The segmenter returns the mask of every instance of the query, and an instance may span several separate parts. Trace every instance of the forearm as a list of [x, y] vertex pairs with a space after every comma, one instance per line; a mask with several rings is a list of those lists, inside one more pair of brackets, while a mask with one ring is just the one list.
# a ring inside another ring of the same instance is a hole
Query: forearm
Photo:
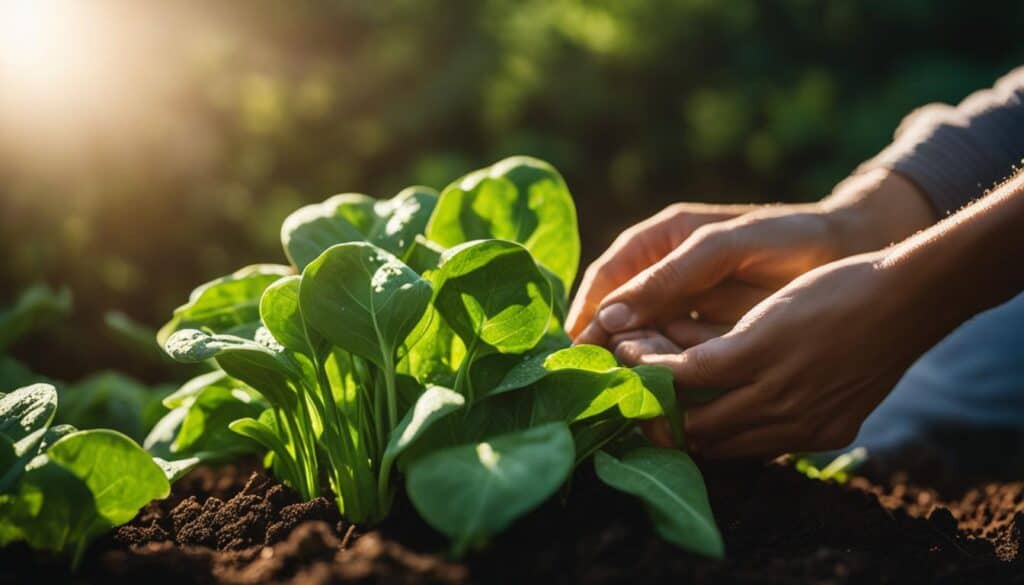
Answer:
[[1024, 172], [996, 189], [988, 196], [891, 249], [879, 264], [879, 269], [894, 274], [896, 285], [902, 290], [894, 290], [893, 294], [915, 303], [923, 316], [922, 327], [935, 329], [936, 335], [943, 335], [975, 314], [1002, 303], [1024, 290], [1024, 203]]
[[840, 258], [884, 248], [893, 243], [901, 241], [935, 223], [938, 219], [926, 197], [916, 185], [897, 173], [884, 169], [877, 169], [853, 175], [835, 187], [832, 194], [820, 202], [819, 209], [828, 222], [834, 238], [838, 243]]

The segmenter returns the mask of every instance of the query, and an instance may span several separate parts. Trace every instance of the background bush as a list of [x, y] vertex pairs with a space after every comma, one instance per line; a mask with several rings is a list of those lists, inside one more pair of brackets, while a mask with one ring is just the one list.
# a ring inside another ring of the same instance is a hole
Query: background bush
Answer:
[[564, 173], [580, 208], [585, 260], [593, 257], [625, 226], [672, 201], [797, 201], [818, 199], [857, 164], [884, 146], [903, 114], [929, 101], [956, 101], [1024, 61], [1024, 4], [1017, 2], [893, 0], [373, 0], [278, 2], [267, 0], [159, 3], [97, 2], [104, 28], [97, 34], [107, 48], [95, 74], [75, 86], [82, 94], [0, 101], [0, 302], [34, 281], [70, 286], [75, 293], [75, 317], [66, 327], [22, 343], [17, 353], [42, 373], [73, 378], [112, 365], [154, 381], [169, 375], [166, 363], [127, 359], [102, 323], [103, 313], [116, 308], [149, 325], [161, 324], [197, 283], [257, 261], [283, 261], [277, 234], [282, 218], [297, 206], [346, 190], [388, 197], [410, 183], [439, 187], [464, 172], [513, 153], [527, 153], [549, 160]]

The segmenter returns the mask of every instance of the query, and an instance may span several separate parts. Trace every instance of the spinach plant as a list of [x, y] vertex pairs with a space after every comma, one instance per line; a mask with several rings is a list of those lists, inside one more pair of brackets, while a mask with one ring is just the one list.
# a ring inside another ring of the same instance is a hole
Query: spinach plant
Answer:
[[90, 542], [111, 528], [131, 520], [140, 508], [153, 499], [166, 497], [170, 490], [169, 482], [190, 466], [192, 461], [168, 462], [154, 459], [128, 437], [115, 431], [102, 429], [80, 431], [69, 425], [51, 425], [58, 403], [57, 389], [47, 384], [34, 384], [0, 396], [0, 546], [17, 541], [25, 541], [32, 547], [71, 555], [73, 565], [77, 565]]
[[[715, 557], [724, 552], [699, 471], [685, 452], [650, 446], [635, 430], [636, 421], [666, 415], [679, 437], [679, 416], [670, 371], [654, 367], [622, 368], [608, 351], [595, 346], [571, 346], [561, 326], [580, 256], [575, 207], [564, 180], [550, 164], [528, 157], [513, 157], [462, 177], [439, 193], [414, 186], [383, 202], [359, 194], [342, 194], [295, 211], [282, 225], [282, 244], [291, 265], [254, 265], [198, 287], [158, 334], [168, 354], [180, 362], [215, 362], [222, 372], [195, 380], [167, 400], [173, 416], [149, 444], [181, 453], [217, 436], [220, 444], [207, 452], [229, 449], [232, 440], [215, 428], [231, 408], [261, 410], [228, 423], [239, 439], [263, 446], [271, 471], [307, 499], [318, 495], [325, 480], [342, 512], [355, 522], [378, 522], [389, 513], [400, 478], [415, 508], [431, 525], [452, 538], [457, 552], [481, 544], [563, 487], [576, 465], [592, 460], [601, 481], [643, 500], [659, 534], [680, 546]], [[223, 399], [216, 408], [200, 405], [207, 391]]]

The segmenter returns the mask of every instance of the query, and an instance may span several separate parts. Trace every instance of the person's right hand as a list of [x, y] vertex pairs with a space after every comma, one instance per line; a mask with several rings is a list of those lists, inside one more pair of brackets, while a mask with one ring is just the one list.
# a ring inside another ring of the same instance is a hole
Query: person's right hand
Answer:
[[686, 217], [681, 206], [674, 217], [667, 211], [624, 233], [612, 248], [588, 269], [567, 320], [567, 329], [576, 343], [607, 345], [611, 335], [647, 328], [660, 330], [681, 347], [689, 347], [726, 332], [749, 309], [804, 272], [846, 256], [883, 247], [929, 225], [933, 219], [928, 205], [913, 185], [898, 175], [881, 170], [855, 176], [837, 187], [831, 198], [817, 204], [751, 207], [731, 217], [707, 217], [695, 227], [670, 232], [666, 224]]

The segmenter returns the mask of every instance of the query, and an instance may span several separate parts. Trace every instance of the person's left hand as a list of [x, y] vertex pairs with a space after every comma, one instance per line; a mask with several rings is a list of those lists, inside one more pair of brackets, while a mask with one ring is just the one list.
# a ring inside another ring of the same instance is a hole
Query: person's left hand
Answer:
[[[654, 332], [635, 332], [612, 339], [617, 357], [626, 363], [664, 365], [672, 368], [680, 395], [693, 388], [719, 388], [727, 392], [710, 403], [687, 410], [685, 434], [689, 447], [709, 457], [772, 456], [788, 452], [824, 450], [844, 447], [853, 440], [863, 420], [887, 394], [909, 366], [947, 331], [912, 274], [901, 266], [886, 264], [884, 251], [847, 258], [806, 273], [750, 310], [729, 333], [681, 351], [669, 338]], [[647, 425], [648, 434], [657, 444], [672, 445], [665, 424]]]

